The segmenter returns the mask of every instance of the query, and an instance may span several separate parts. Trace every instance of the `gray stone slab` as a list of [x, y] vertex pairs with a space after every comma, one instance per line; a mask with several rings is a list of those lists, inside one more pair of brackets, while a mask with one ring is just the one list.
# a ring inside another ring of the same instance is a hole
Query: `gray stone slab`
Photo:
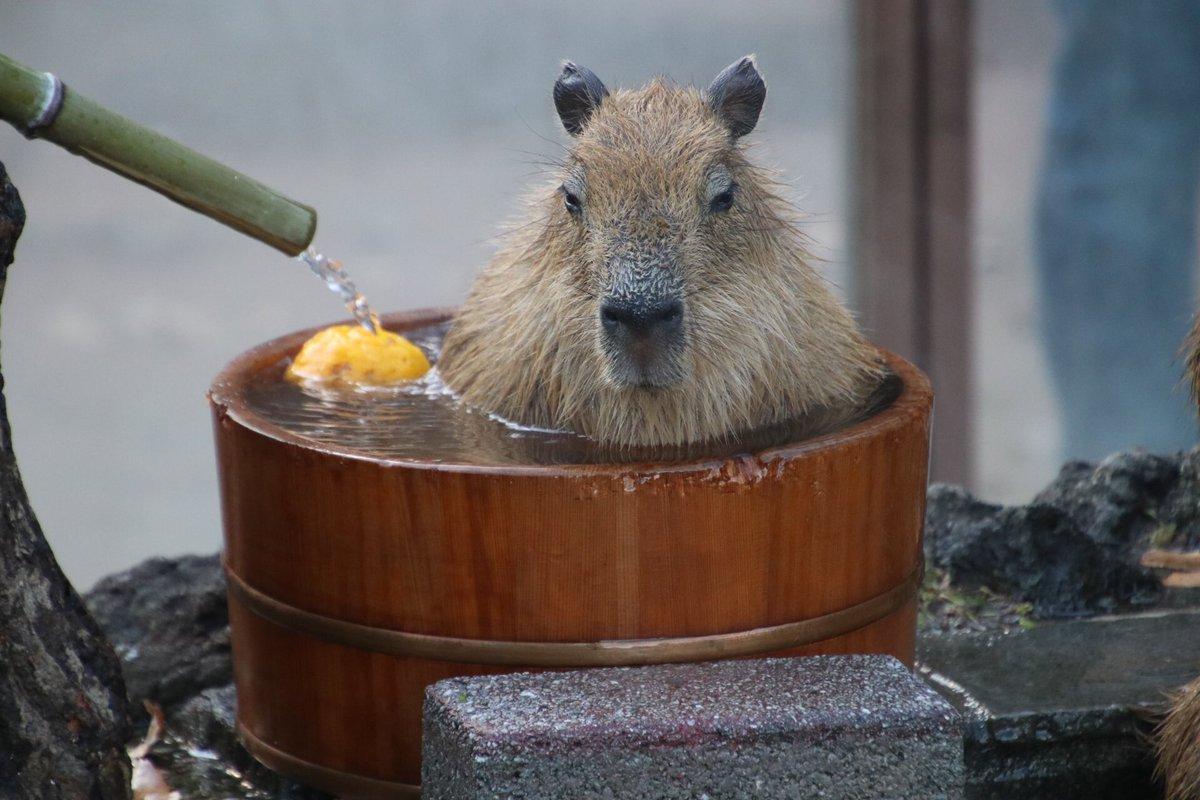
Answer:
[[918, 654], [922, 673], [967, 715], [965, 754], [968, 798], [1039, 800], [1132, 800], [1162, 797], [1151, 776], [1153, 765], [1148, 742], [1155, 712], [1161, 708], [1166, 692], [1200, 675], [1200, 612], [1176, 611], [1041, 624], [1032, 630], [1013, 634], [922, 638]]
[[960, 798], [963, 784], [961, 716], [895, 659], [880, 655], [738, 661], [448, 679], [430, 687], [426, 695], [423, 789], [425, 800], [481, 800], [485, 798], [639, 798], [771, 799], [776, 798]]

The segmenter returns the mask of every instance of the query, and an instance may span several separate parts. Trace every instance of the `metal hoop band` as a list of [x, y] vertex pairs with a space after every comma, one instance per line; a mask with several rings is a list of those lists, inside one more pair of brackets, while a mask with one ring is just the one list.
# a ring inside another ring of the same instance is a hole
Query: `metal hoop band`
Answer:
[[378, 798], [382, 800], [419, 800], [421, 793], [420, 786], [365, 777], [315, 764], [288, 754], [268, 744], [253, 734], [239, 721], [237, 725], [237, 735], [249, 753], [268, 768], [294, 778], [301, 782], [340, 796]]
[[882, 593], [853, 606], [801, 621], [731, 633], [688, 637], [611, 640], [592, 642], [535, 642], [470, 639], [411, 633], [349, 622], [310, 612], [277, 600], [249, 586], [225, 564], [231, 597], [260, 617], [288, 629], [332, 643], [395, 656], [484, 665], [538, 667], [574, 667], [627, 666], [698, 661], [757, 655], [782, 651], [846, 634], [880, 620], [900, 609], [918, 593], [923, 570], [919, 565], [900, 583]]

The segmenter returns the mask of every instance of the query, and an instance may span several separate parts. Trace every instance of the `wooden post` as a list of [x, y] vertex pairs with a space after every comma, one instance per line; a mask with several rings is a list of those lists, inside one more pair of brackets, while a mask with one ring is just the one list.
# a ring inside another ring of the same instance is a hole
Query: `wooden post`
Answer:
[[970, 485], [973, 471], [971, 344], [971, 161], [972, 17], [970, 0], [855, 0], [857, 88], [854, 236], [857, 299], [870, 335], [876, 342], [914, 361], [929, 373], [936, 393], [932, 456], [932, 479]]

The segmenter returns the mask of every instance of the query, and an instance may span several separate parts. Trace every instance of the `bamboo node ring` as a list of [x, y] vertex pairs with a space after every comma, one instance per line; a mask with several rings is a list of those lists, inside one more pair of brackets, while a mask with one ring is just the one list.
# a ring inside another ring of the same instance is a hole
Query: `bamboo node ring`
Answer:
[[33, 139], [38, 137], [41, 131], [53, 124], [62, 108], [65, 89], [63, 82], [54, 73], [44, 72], [43, 77], [46, 83], [46, 87], [42, 101], [37, 113], [25, 126], [23, 132], [26, 138]]

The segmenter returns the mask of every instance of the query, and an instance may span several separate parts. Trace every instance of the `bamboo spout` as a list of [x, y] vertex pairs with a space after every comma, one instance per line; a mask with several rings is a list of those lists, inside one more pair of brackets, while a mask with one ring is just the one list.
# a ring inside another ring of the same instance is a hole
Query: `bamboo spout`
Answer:
[[43, 138], [93, 162], [156, 191], [181, 204], [295, 257], [312, 242], [317, 222], [316, 210], [288, 198], [260, 183], [124, 117], [67, 88], [55, 76], [30, 69], [0, 54], [0, 116], [30, 138]]

